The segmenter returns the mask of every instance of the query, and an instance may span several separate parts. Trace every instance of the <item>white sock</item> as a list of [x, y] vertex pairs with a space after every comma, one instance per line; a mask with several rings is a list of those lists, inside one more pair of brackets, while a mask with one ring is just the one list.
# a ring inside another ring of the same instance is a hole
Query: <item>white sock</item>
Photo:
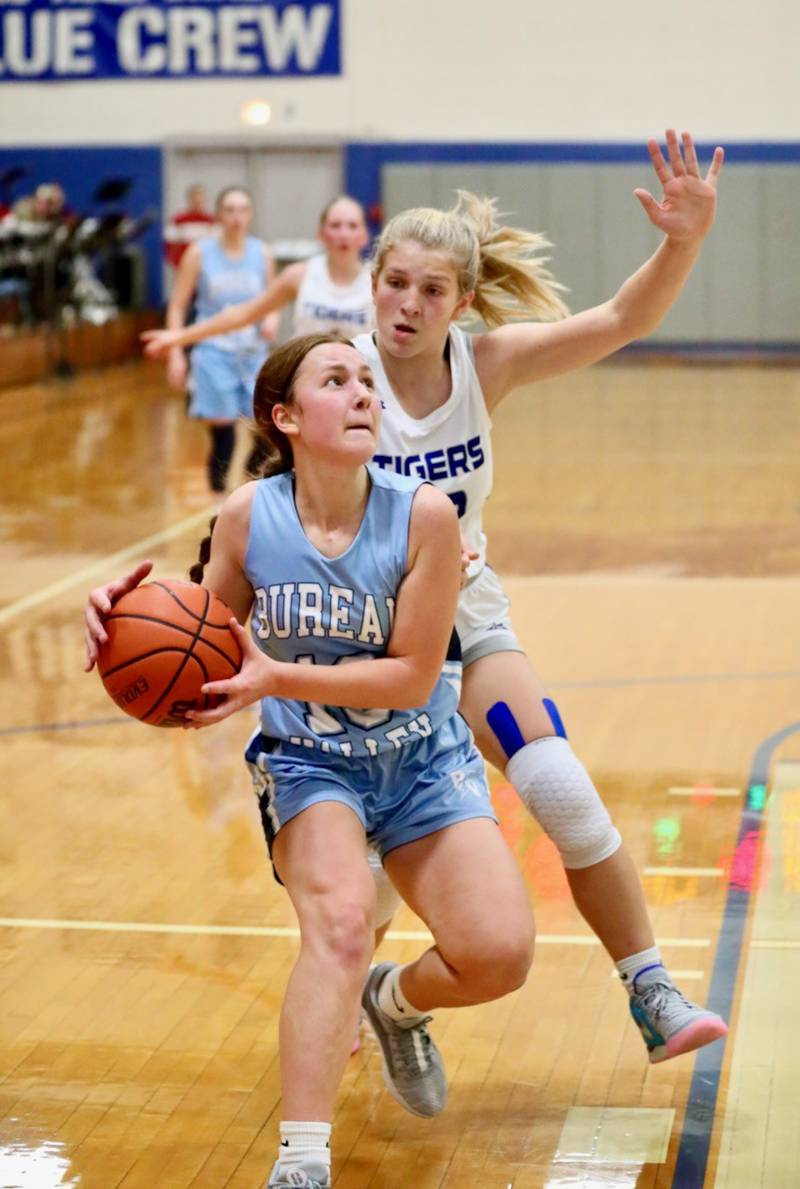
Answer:
[[395, 965], [384, 977], [379, 985], [377, 997], [379, 1007], [384, 1014], [394, 1021], [399, 1022], [418, 1019], [424, 1014], [410, 1002], [404, 994], [400, 986], [399, 978], [404, 967]]
[[300, 1121], [280, 1121], [280, 1135], [279, 1164], [282, 1172], [301, 1167], [305, 1164], [312, 1163], [330, 1171], [331, 1159], [330, 1147], [331, 1125], [327, 1123]]
[[[658, 947], [652, 947], [625, 958], [615, 963], [620, 978], [630, 994], [639, 988], [636, 985], [641, 976], [655, 968], [662, 976], [666, 973]], [[645, 982], [652, 980], [645, 978]]]

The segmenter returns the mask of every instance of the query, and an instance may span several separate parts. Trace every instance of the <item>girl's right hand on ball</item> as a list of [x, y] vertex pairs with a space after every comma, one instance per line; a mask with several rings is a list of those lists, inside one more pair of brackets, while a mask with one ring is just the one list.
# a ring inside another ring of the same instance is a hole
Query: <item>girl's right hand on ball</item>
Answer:
[[125, 594], [140, 584], [153, 568], [153, 563], [149, 560], [141, 563], [129, 574], [103, 586], [95, 588], [90, 592], [84, 610], [84, 632], [86, 648], [85, 672], [91, 671], [97, 661], [100, 646], [105, 643], [108, 637], [103, 625], [103, 620], [111, 610], [113, 605]]

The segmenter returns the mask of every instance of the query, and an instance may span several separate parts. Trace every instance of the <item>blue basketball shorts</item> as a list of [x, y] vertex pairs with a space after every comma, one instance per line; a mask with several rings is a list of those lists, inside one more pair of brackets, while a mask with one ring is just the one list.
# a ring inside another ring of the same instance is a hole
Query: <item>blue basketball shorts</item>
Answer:
[[429, 735], [374, 757], [333, 755], [275, 740], [258, 732], [251, 738], [245, 754], [259, 802], [263, 827], [270, 852], [277, 832], [294, 817], [315, 803], [333, 801], [348, 805], [361, 821], [368, 841], [383, 858], [389, 851], [464, 820], [487, 818], [497, 822], [491, 801], [483, 762], [466, 722], [457, 714]]
[[210, 343], [201, 343], [193, 349], [190, 359], [191, 373], [191, 399], [189, 407], [189, 417], [201, 419], [234, 421], [241, 417], [252, 417], [253, 393], [256, 377], [267, 355], [267, 350], [242, 352], [222, 350]]

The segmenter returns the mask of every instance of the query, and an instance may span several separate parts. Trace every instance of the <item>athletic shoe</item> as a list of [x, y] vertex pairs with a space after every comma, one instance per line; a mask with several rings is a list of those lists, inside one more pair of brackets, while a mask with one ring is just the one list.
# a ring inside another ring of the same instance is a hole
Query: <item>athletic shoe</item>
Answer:
[[301, 1167], [282, 1170], [278, 1160], [272, 1170], [266, 1189], [330, 1189], [331, 1182], [329, 1169], [326, 1164], [316, 1161], [304, 1161]]
[[362, 997], [362, 1004], [370, 1024], [382, 1049], [384, 1082], [394, 1099], [412, 1114], [422, 1117], [431, 1117], [443, 1110], [447, 1095], [447, 1082], [442, 1058], [426, 1027], [431, 1020], [430, 1016], [416, 1017], [409, 1021], [395, 1022], [378, 1007], [378, 989], [384, 977], [397, 964], [384, 962], [370, 969]]
[[637, 990], [636, 981], [629, 1002], [631, 1014], [642, 1034], [648, 1050], [650, 1063], [658, 1063], [699, 1048], [726, 1035], [729, 1029], [721, 1017], [690, 1002], [674, 984], [665, 972]]

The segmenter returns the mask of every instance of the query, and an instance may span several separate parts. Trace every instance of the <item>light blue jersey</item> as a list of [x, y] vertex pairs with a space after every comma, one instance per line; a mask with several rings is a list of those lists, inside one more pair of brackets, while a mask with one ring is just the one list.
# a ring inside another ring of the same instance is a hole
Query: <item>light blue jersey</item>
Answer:
[[[255, 641], [264, 652], [277, 661], [310, 664], [334, 664], [386, 655], [398, 590], [407, 570], [408, 536], [413, 497], [423, 480], [400, 476], [368, 466], [371, 487], [362, 523], [351, 545], [336, 559], [323, 556], [305, 536], [294, 502], [294, 473], [284, 473], [258, 482], [254, 493], [244, 571], [255, 593], [252, 628]], [[292, 745], [340, 756], [376, 756], [428, 737], [455, 715], [460, 694], [461, 666], [457, 651], [448, 659], [426, 706], [408, 710], [346, 708], [275, 698], [262, 700], [262, 734]]]
[[[229, 306], [249, 300], [261, 294], [267, 286], [266, 245], [255, 237], [246, 237], [241, 257], [232, 257], [226, 253], [218, 236], [209, 236], [199, 241], [200, 271], [196, 293], [197, 320], [202, 320], [217, 314]], [[219, 350], [234, 352], [252, 352], [265, 353], [265, 344], [256, 326], [250, 325], [206, 341]]]

